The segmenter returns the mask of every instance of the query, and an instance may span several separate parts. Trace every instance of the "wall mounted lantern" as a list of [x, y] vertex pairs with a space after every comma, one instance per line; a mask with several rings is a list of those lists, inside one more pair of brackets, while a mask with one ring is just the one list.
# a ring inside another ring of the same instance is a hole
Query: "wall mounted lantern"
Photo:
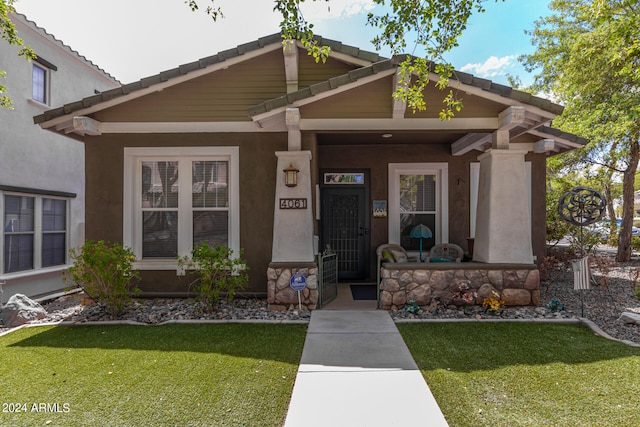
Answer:
[[299, 170], [295, 168], [291, 163], [290, 166], [283, 170], [285, 174], [285, 182], [286, 186], [290, 187], [294, 187], [297, 186], [297, 174]]

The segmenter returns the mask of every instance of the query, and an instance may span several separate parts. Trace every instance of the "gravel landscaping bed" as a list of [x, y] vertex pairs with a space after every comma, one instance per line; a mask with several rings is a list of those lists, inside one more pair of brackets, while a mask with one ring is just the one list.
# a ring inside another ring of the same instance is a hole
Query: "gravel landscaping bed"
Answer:
[[[640, 325], [627, 324], [619, 319], [621, 312], [640, 313], [640, 302], [634, 291], [634, 283], [640, 270], [640, 260], [636, 257], [630, 262], [616, 265], [613, 259], [613, 253], [599, 252], [592, 274], [599, 284], [593, 284], [590, 290], [577, 291], [573, 290], [573, 273], [571, 265], [572, 256], [560, 250], [550, 250], [546, 270], [542, 272], [541, 301], [539, 307], [523, 307], [507, 308], [493, 315], [479, 306], [460, 308], [435, 306], [430, 309], [413, 314], [403, 310], [389, 312], [395, 320], [417, 319], [576, 319], [582, 317], [587, 318], [609, 335], [617, 339], [640, 343]], [[283, 321], [308, 321], [310, 317], [309, 311], [270, 311], [265, 300], [255, 299], [238, 299], [232, 302], [219, 302], [215, 311], [207, 311], [196, 301], [188, 299], [138, 299], [115, 320], [137, 322], [147, 324], [158, 324], [170, 321], [201, 320], [263, 320], [276, 322]], [[99, 304], [83, 304], [81, 295], [73, 294], [42, 304], [48, 314], [46, 318], [35, 323], [43, 323], [64, 321], [85, 322], [112, 320]], [[0, 325], [0, 333], [7, 330]]]

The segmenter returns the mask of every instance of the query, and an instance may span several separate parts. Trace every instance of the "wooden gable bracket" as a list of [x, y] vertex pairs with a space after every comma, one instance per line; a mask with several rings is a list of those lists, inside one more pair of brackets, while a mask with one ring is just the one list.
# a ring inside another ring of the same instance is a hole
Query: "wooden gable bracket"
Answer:
[[297, 91], [299, 87], [298, 76], [298, 48], [295, 40], [285, 40], [283, 43], [283, 50], [285, 70], [285, 75], [287, 87], [287, 93], [291, 93]]
[[508, 149], [510, 136], [509, 131], [520, 126], [525, 122], [526, 114], [524, 107], [516, 106], [511, 106], [500, 113], [498, 117], [498, 129], [492, 133], [472, 133], [468, 134], [454, 142], [451, 147], [452, 155], [456, 156], [460, 156], [465, 154], [472, 150], [477, 150], [484, 151], [484, 146], [489, 145], [495, 149]]
[[73, 118], [72, 132], [79, 133], [83, 135], [102, 135], [101, 122], [85, 116], [77, 116]]
[[301, 142], [300, 119], [300, 112], [298, 108], [287, 108], [285, 115], [285, 120], [288, 131], [288, 151], [300, 151], [302, 146]]
[[[396, 98], [392, 96], [393, 102], [393, 119], [404, 118], [407, 106], [407, 102]], [[408, 87], [408, 81], [401, 82], [401, 77], [398, 69], [394, 75], [393, 81], [392, 94], [395, 94], [401, 86], [405, 91]]]
[[536, 142], [534, 148], [534, 153], [544, 153], [554, 151], [556, 143], [553, 139], [543, 139]]
[[465, 154], [472, 150], [481, 150], [484, 145], [491, 142], [491, 133], [469, 133], [452, 144], [451, 148], [453, 156], [460, 156]]

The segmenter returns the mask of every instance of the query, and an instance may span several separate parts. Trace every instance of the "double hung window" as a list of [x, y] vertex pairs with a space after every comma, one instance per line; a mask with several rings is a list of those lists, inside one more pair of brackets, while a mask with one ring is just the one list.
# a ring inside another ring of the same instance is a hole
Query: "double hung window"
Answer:
[[47, 104], [49, 100], [48, 99], [48, 86], [49, 73], [47, 69], [39, 64], [33, 63], [32, 68], [32, 96], [33, 100], [37, 101], [43, 104]]
[[236, 147], [189, 147], [185, 148], [131, 148], [125, 150], [125, 210], [124, 239], [125, 245], [132, 247], [142, 267], [146, 264], [159, 268], [170, 268], [174, 266], [176, 257], [188, 255], [193, 247], [205, 241], [211, 246], [224, 245], [237, 252], [239, 248], [238, 227], [238, 151]]
[[2, 221], [3, 226], [2, 253], [2, 273], [13, 273], [55, 266], [65, 265], [67, 260], [68, 234], [68, 203], [67, 199], [5, 193], [2, 198]]
[[[412, 251], [418, 251], [422, 242], [423, 249], [428, 249], [435, 244], [448, 241], [448, 182], [447, 177], [448, 167], [447, 163], [414, 163], [412, 164], [389, 164], [389, 171], [389, 241], [400, 244], [406, 249]], [[425, 237], [421, 239], [412, 234], [412, 230], [425, 229], [421, 225], [427, 227], [431, 233], [431, 237]]]

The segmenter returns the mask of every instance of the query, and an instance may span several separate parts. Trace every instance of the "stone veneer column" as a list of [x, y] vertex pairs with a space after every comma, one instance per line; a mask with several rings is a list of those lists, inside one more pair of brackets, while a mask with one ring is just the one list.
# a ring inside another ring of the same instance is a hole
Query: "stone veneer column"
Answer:
[[492, 149], [478, 157], [480, 168], [476, 227], [473, 261], [493, 263], [533, 264], [533, 255], [531, 239], [531, 222], [529, 214], [526, 185], [525, 166], [525, 158], [526, 150]]

